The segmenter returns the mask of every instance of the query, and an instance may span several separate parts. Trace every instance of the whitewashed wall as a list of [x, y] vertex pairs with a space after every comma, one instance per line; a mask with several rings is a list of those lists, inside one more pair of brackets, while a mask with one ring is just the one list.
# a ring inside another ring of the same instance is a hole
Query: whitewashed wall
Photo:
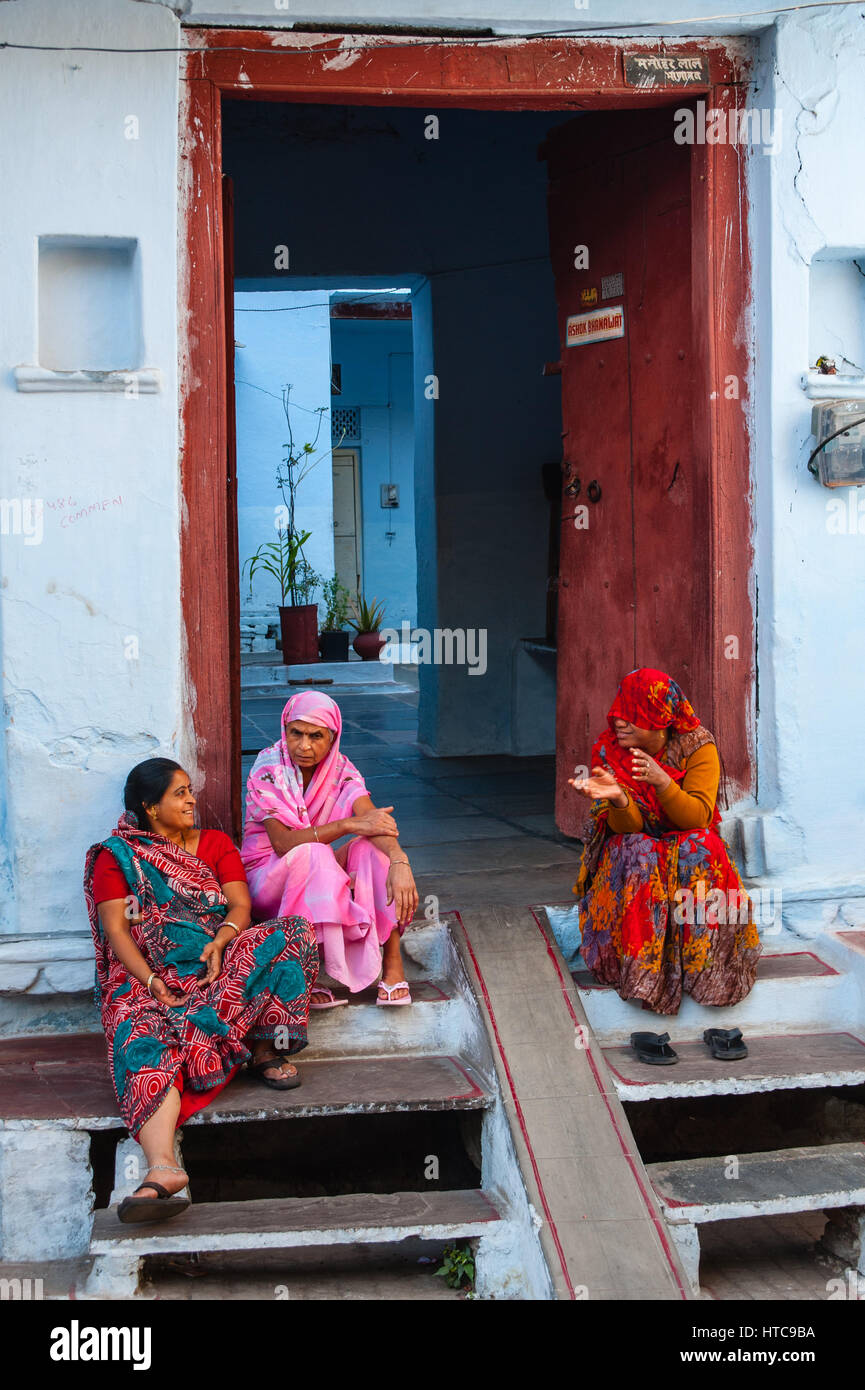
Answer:
[[[0, 613], [5, 721], [4, 801], [9, 860], [0, 912], [0, 990], [30, 989], [28, 1005], [0, 999], [0, 1026], [37, 1026], [47, 1010], [46, 990], [71, 1023], [83, 1015], [64, 995], [90, 987], [94, 971], [81, 886], [84, 849], [116, 824], [125, 774], [142, 757], [182, 750], [185, 718], [180, 647], [176, 243], [178, 82], [176, 56], [7, 51], [0, 54], [0, 113], [3, 207], [0, 223], [0, 357], [0, 498], [43, 499], [44, 533], [40, 544], [26, 544], [23, 535], [0, 535]], [[129, 400], [123, 391], [18, 391], [12, 369], [37, 365], [37, 237], [65, 235], [137, 238], [140, 256], [142, 365], [159, 371], [161, 390]], [[178, 23], [168, 9], [127, 0], [30, 0], [0, 6], [0, 37], [7, 42], [153, 47], [177, 45]], [[43, 938], [32, 945], [15, 942], [15, 936]]]
[[[821, 256], [848, 258], [865, 253], [865, 186], [854, 172], [856, 133], [865, 129], [865, 33], [858, 10], [853, 6], [781, 17], [766, 42], [753, 103], [773, 108], [782, 136], [775, 155], [752, 155], [755, 251], [756, 351], [754, 472], [756, 481], [760, 717], [759, 730], [760, 808], [750, 868], [776, 877], [787, 895], [810, 890], [821, 898], [843, 897], [844, 886], [865, 885], [862, 820], [865, 809], [865, 724], [865, 516], [857, 534], [832, 534], [826, 504], [849, 499], [848, 489], [826, 491], [807, 473], [811, 408], [800, 381], [819, 349], [861, 361], [862, 332], [865, 325], [865, 276], [858, 276], [858, 303], [848, 276], [849, 293], [838, 303], [830, 277], [818, 271], [811, 303], [812, 263]], [[814, 915], [813, 908], [802, 906], [800, 916]]]

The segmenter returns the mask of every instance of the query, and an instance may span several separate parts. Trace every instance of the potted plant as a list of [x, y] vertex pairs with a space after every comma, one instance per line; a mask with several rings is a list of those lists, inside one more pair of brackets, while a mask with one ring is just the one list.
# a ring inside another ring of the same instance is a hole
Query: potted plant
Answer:
[[279, 585], [281, 601], [279, 608], [283, 663], [287, 665], [311, 663], [318, 661], [318, 606], [312, 599], [321, 580], [306, 559], [303, 549], [312, 532], [297, 529], [295, 518], [297, 494], [300, 485], [328, 450], [315, 454], [326, 406], [318, 409], [318, 425], [314, 438], [300, 446], [296, 446], [290, 416], [290, 385], [283, 387], [282, 400], [289, 436], [284, 446], [285, 456], [277, 470], [276, 484], [282, 498], [282, 505], [277, 510], [277, 541], [262, 542], [253, 556], [245, 561], [242, 572], [249, 571], [250, 589], [256, 572], [262, 570], [274, 577]]
[[381, 649], [385, 644], [385, 638], [381, 636], [380, 630], [384, 614], [384, 605], [373, 598], [369, 604], [359, 592], [351, 603], [350, 615], [348, 619], [349, 625], [356, 633], [353, 643], [353, 648], [363, 660], [378, 660]]
[[348, 651], [349, 633], [346, 629], [350, 597], [348, 590], [335, 575], [322, 584], [322, 600], [325, 606], [325, 615], [321, 625], [318, 645], [321, 661], [348, 661]]

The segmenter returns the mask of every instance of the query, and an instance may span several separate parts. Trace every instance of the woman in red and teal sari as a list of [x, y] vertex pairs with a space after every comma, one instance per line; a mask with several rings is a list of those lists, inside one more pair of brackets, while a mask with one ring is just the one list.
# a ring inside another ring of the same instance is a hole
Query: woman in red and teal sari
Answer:
[[721, 767], [713, 735], [703, 727], [675, 680], [661, 671], [642, 667], [624, 677], [608, 716], [607, 726], [592, 749], [590, 778], [570, 781], [577, 791], [593, 799], [592, 824], [574, 891], [580, 900], [581, 953], [587, 966], [601, 982], [614, 986], [622, 998], [639, 1000], [654, 1013], [677, 1014], [684, 992], [701, 1004], [721, 1006], [736, 1004], [753, 988], [761, 947], [750, 901], [718, 830], [720, 818], [716, 802]]
[[218, 1093], [245, 1062], [262, 1083], [282, 1091], [301, 1084], [296, 1068], [286, 1058], [306, 1047], [309, 994], [319, 969], [313, 925], [298, 915], [251, 926], [250, 898], [239, 852], [223, 832], [195, 828], [195, 801], [186, 772], [174, 761], [156, 757], [136, 766], [128, 776], [124, 797], [126, 809], [111, 837], [89, 848], [83, 885], [95, 946], [98, 997], [109, 1050], [109, 1067], [120, 1113], [131, 1134], [140, 1142], [150, 1173], [159, 1173], [159, 1181], [147, 1181], [120, 1206], [121, 1221], [159, 1220], [179, 1213], [189, 1202], [179, 1195], [189, 1180], [174, 1158], [174, 1130]]

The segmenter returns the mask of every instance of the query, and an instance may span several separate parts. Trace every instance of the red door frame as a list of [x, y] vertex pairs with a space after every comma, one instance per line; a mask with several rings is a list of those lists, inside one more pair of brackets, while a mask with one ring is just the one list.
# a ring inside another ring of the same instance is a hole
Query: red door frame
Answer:
[[[728, 111], [744, 104], [747, 72], [741, 43], [698, 41], [670, 44], [673, 51], [706, 58], [710, 77], [706, 86], [648, 91], [625, 85], [623, 52], [665, 53], [664, 43], [550, 39], [479, 42], [358, 36], [351, 51], [340, 37], [269, 30], [197, 29], [186, 31], [190, 50], [181, 67], [179, 259], [182, 526], [181, 563], [186, 677], [204, 822], [238, 834], [232, 792], [240, 770], [235, 718], [240, 678], [233, 553], [233, 471], [230, 466], [221, 169], [221, 97], [331, 104], [501, 109], [606, 110], [676, 104], [702, 97], [708, 107]], [[755, 624], [751, 596], [752, 561], [748, 416], [750, 267], [744, 154], [736, 144], [703, 144], [692, 147], [692, 300], [698, 350], [694, 404], [696, 455], [709, 473], [712, 514], [709, 529], [714, 728], [724, 755], [728, 800], [755, 790], [754, 727]], [[726, 655], [735, 636], [738, 656]], [[724, 385], [735, 380], [737, 395]]]

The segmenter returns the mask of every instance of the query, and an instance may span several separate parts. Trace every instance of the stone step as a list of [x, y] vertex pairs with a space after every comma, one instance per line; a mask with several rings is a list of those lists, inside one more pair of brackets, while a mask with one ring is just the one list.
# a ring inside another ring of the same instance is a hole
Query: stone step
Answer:
[[727, 1156], [708, 1157], [647, 1165], [647, 1173], [660, 1200], [667, 1226], [693, 1290], [699, 1290], [699, 1226], [705, 1222], [826, 1210], [833, 1213], [823, 1237], [823, 1249], [865, 1273], [865, 1215], [865, 1143], [854, 1142]]
[[299, 1063], [327, 1057], [394, 1053], [402, 1055], [457, 1050], [466, 1026], [466, 1005], [450, 981], [417, 976], [416, 969], [407, 964], [406, 974], [413, 1002], [409, 1007], [380, 1006], [376, 1003], [377, 991], [376, 985], [353, 996], [337, 985], [331, 986], [335, 997], [348, 1000], [346, 1004], [332, 1009], [310, 1011], [309, 1046], [298, 1058]]
[[737, 1155], [734, 1177], [727, 1157], [708, 1157], [647, 1165], [647, 1171], [669, 1221], [690, 1223], [822, 1209], [829, 1207], [865, 1205], [865, 1143], [852, 1142]]
[[600, 984], [579, 960], [573, 976], [594, 1033], [602, 1044], [620, 1042], [637, 1030], [669, 1031], [674, 1042], [676, 1037], [688, 1038], [708, 1027], [740, 1027], [744, 1031], [785, 1035], [846, 1025], [855, 1028], [861, 1015], [860, 989], [854, 976], [833, 966], [813, 951], [799, 949], [795, 951], [767, 952], [760, 960], [756, 984], [744, 1001], [729, 1007], [707, 1008], [686, 995], [676, 1016], [648, 1015], [637, 1001], [622, 1001], [613, 987]]
[[[742, 1094], [787, 1089], [865, 1084], [865, 1041], [854, 1033], [842, 1031], [788, 1035], [747, 1035], [749, 1057], [735, 1062], [716, 1061], [701, 1040], [672, 1040], [680, 1061], [674, 1065], [661, 1067], [640, 1062], [629, 1046], [611, 1044], [601, 1049], [612, 1074], [616, 1092], [623, 1101], [643, 1102], [651, 1100], [729, 1094]], [[667, 1020], [643, 1015], [639, 1030], [663, 1031]]]
[[[297, 1058], [303, 1081], [299, 1088], [278, 1092], [241, 1072], [221, 1094], [188, 1121], [189, 1125], [357, 1113], [379, 1113], [409, 1110], [457, 1110], [486, 1108], [494, 1099], [470, 1064], [457, 1056], [438, 1054], [355, 1056], [306, 1061], [303, 1053]], [[40, 1122], [53, 1129], [97, 1130], [123, 1127], [115, 1103], [108, 1074], [104, 1038], [98, 1034], [8, 1041], [0, 1045], [0, 1122], [5, 1129], [31, 1128]]]
[[414, 1237], [437, 1241], [479, 1236], [488, 1233], [503, 1221], [498, 1208], [487, 1194], [478, 1189], [455, 1191], [364, 1193], [323, 1197], [194, 1204], [172, 1220], [150, 1224], [121, 1224], [113, 1207], [95, 1212], [90, 1248], [91, 1254], [127, 1253], [141, 1256], [150, 1254], [277, 1249], [316, 1246], [383, 1243]]

